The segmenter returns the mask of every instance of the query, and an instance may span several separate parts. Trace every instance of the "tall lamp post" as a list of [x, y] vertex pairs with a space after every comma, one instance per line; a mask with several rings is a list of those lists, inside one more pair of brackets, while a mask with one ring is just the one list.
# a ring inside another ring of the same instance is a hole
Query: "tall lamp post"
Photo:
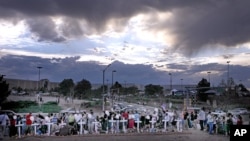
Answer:
[[227, 83], [228, 95], [229, 93], [229, 65], [230, 61], [227, 61], [228, 66], [227, 69]]
[[113, 86], [113, 82], [114, 74], [116, 71], [117, 70], [113, 70], [112, 73], [112, 88]]
[[105, 72], [108, 67], [110, 67], [111, 64], [108, 65], [104, 68], [102, 72], [103, 72], [103, 95], [102, 93], [103, 97], [103, 98], [102, 102], [103, 100], [102, 107], [102, 111], [106, 110], [104, 108], [104, 102], [105, 104], [104, 99], [104, 95], [105, 91], [104, 87], [105, 83], [104, 85], [105, 81], [104, 83], [105, 79]]
[[113, 82], [114, 76], [114, 72], [115, 74], [116, 70], [113, 70], [112, 73], [112, 87], [111, 85], [112, 90], [111, 88], [112, 92], [111, 90], [112, 96], [112, 107], [113, 109], [113, 105], [114, 101], [113, 103], [114, 99], [114, 90], [113, 92], [114, 88]]
[[39, 72], [38, 79], [38, 89], [40, 92], [40, 69], [44, 68], [40, 66], [37, 67]]
[[227, 61], [228, 66], [227, 69], [227, 83], [229, 89], [229, 65], [230, 61]]
[[211, 72], [210, 71], [206, 73], [208, 73], [208, 80], [210, 84], [210, 74]]
[[179, 79], [181, 80], [181, 85], [182, 95], [183, 93], [183, 79]]
[[169, 73], [170, 79], [170, 92], [172, 89], [172, 75], [173, 74]]

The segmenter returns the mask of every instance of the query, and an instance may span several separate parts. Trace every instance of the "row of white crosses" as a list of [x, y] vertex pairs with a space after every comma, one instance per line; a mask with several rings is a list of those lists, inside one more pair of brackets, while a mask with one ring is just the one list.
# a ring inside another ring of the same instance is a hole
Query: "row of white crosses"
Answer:
[[123, 118], [122, 120], [114, 120], [112, 115], [111, 120], [108, 121], [111, 123], [111, 132], [113, 135], [114, 131], [114, 124], [115, 122], [117, 126], [115, 127], [117, 127], [115, 131], [118, 132], [119, 132], [119, 122], [122, 122], [122, 128], [124, 133], [128, 132], [126, 130], [125, 122], [126, 122], [128, 121]]
[[[124, 133], [128, 132], [126, 130], [125, 122], [127, 122], [128, 121], [123, 118], [122, 120], [114, 120], [112, 116], [110, 121], [109, 119], [109, 121], [111, 124], [111, 133], [113, 134], [114, 132], [118, 132], [119, 128], [119, 122], [122, 122], [122, 128]], [[80, 135], [82, 135], [83, 131], [83, 125], [87, 124], [86, 123], [86, 121], [84, 121], [81, 119], [78, 123], [80, 126]], [[15, 126], [18, 127], [18, 134], [20, 138], [21, 136], [21, 126], [25, 125], [23, 124], [21, 124], [20, 122]], [[47, 134], [50, 135], [50, 131], [51, 127], [54, 123], [50, 122], [46, 122], [48, 123], [44, 123], [47, 125], [48, 129], [48, 130]], [[157, 121], [152, 118], [152, 120], [148, 122], [152, 123], [151, 124], [151, 129], [153, 130], [155, 128], [154, 126]], [[140, 130], [140, 123], [143, 121], [137, 120], [134, 122], [137, 123], [137, 131], [139, 134]], [[95, 131], [96, 133], [98, 132], [97, 129], [97, 124], [101, 123], [97, 121], [93, 122], [93, 123], [95, 127]], [[34, 130], [35, 136], [37, 132], [36, 131], [36, 127], [40, 124], [34, 123], [30, 126], [34, 126]], [[181, 121], [177, 120], [177, 131], [181, 131], [181, 126], [180, 128], [178, 122], [180, 122]], [[166, 132], [166, 123], [169, 121], [164, 119], [165, 120], [161, 120], [164, 122], [164, 129]], [[66, 125], [67, 124], [63, 122], [58, 126], [62, 126], [61, 127]], [[114, 130], [114, 123], [118, 124], [117, 125], [117, 127], [115, 131]]]
[[[113, 126], [114, 128], [114, 123], [117, 123], [118, 126], [119, 122], [120, 122], [124, 123], [122, 124], [123, 132], [126, 133], [126, 129], [125, 122], [126, 122], [128, 121], [123, 118], [122, 120], [114, 120], [112, 116], [110, 121], [109, 119], [109, 121], [111, 124], [111, 133], [114, 133], [114, 129]], [[140, 131], [140, 123], [142, 123], [142, 121], [141, 121], [137, 119], [136, 121], [135, 119], [135, 123], [137, 123], [137, 127], [136, 127], [138, 134]], [[150, 121], [151, 125], [151, 129], [154, 129], [155, 128], [154, 125], [157, 121], [153, 119]], [[119, 128], [117, 125], [117, 130], [115, 131], [119, 130]], [[165, 121], [165, 125], [167, 121], [163, 120]], [[166, 127], [165, 128], [166, 130]]]
[[[21, 127], [25, 125], [20, 123], [22, 122], [19, 121], [18, 124], [14, 125], [17, 127], [18, 127], [18, 136], [20, 139], [21, 135]], [[47, 125], [48, 129], [47, 135], [50, 135], [51, 133], [50, 134], [51, 130], [51, 126], [55, 123], [49, 122], [44, 123]], [[34, 135], [37, 135], [37, 126], [41, 125], [37, 123], [30, 124], [32, 125], [30, 126], [34, 127]], [[58, 125], [61, 127], [62, 127], [66, 125], [67, 124], [63, 122]]]
[[[86, 123], [86, 121], [81, 119], [78, 123], [80, 126], [80, 133], [78, 134], [82, 135], [83, 133], [83, 125], [87, 124]], [[92, 122], [93, 126], [94, 124], [95, 133], [98, 133], [98, 124], [101, 122], [97, 121]]]
[[[18, 127], [18, 137], [21, 138], [21, 127], [25, 125], [23, 124], [19, 121], [18, 124], [14, 125], [17, 127]], [[34, 127], [34, 134], [37, 135], [37, 126], [40, 124], [36, 123], [31, 124], [32, 127]], [[49, 129], [50, 129], [50, 128], [49, 127]]]

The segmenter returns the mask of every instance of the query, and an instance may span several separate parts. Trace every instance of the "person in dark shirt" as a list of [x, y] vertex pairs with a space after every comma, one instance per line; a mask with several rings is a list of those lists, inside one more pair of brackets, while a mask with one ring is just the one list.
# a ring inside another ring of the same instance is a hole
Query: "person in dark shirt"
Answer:
[[238, 125], [242, 125], [243, 123], [243, 121], [241, 115], [238, 115], [237, 124]]

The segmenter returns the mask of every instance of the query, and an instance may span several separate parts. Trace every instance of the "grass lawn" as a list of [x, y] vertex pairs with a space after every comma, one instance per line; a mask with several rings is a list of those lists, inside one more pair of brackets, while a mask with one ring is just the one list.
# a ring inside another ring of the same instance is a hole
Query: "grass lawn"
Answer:
[[41, 112], [46, 113], [58, 113], [61, 109], [61, 107], [56, 104], [58, 103], [54, 102], [50, 102], [44, 103], [40, 105], [37, 103], [33, 101], [11, 101], [2, 104], [2, 109], [11, 110], [15, 111], [17, 113], [26, 113], [30, 112], [35, 113]]

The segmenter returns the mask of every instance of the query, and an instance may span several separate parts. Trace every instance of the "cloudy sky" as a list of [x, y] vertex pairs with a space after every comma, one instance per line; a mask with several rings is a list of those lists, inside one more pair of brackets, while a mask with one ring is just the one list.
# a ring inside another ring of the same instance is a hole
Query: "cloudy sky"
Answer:
[[150, 84], [148, 83], [169, 85], [170, 78], [169, 73], [172, 73], [173, 84], [180, 84], [182, 79], [182, 83], [189, 84], [196, 84], [203, 78], [210, 79], [211, 83], [216, 87], [223, 79], [227, 80], [228, 70], [229, 67], [229, 76], [233, 78], [236, 83], [242, 83], [250, 88], [249, 68], [250, 48], [250, 0], [244, 0], [239, 1], [231, 0], [130, 0], [9, 0], [0, 0], [0, 73], [6, 75], [7, 78], [14, 78], [34, 80], [38, 80], [38, 71], [37, 66], [42, 66], [41, 73], [41, 78], [45, 78], [55, 82], [60, 82], [66, 78], [71, 78], [76, 82], [84, 78], [88, 80], [92, 83], [102, 83], [102, 72], [108, 64], [112, 63], [107, 69], [105, 75], [106, 82], [111, 83], [112, 75], [112, 71], [116, 70], [113, 76], [114, 80], [124, 83]]

